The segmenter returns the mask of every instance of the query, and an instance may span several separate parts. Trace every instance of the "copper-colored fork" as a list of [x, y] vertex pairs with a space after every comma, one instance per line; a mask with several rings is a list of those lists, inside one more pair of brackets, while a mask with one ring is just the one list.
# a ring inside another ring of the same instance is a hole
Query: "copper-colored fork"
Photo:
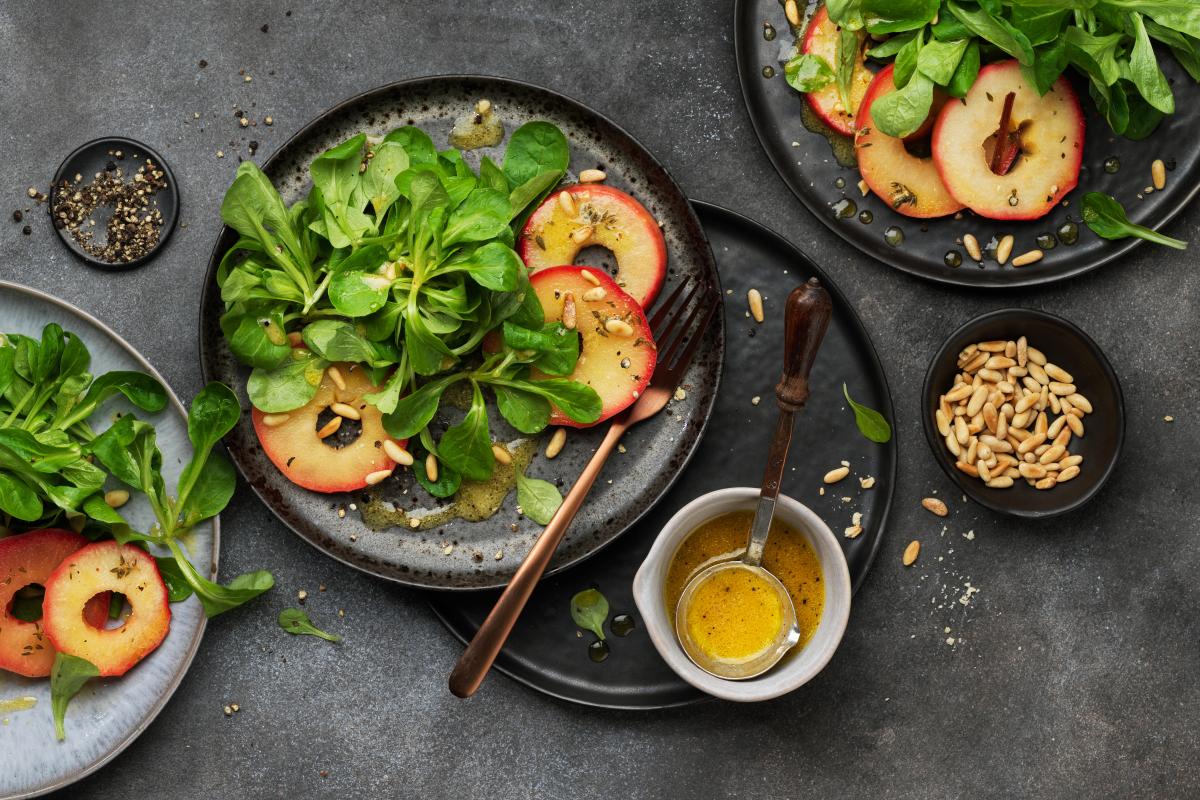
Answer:
[[449, 678], [450, 691], [458, 697], [469, 697], [479, 688], [566, 532], [609, 456], [627, 429], [661, 411], [677, 390], [713, 316], [721, 305], [720, 296], [706, 283], [684, 282], [662, 303], [649, 321], [658, 349], [658, 360], [650, 383], [632, 406], [614, 418], [605, 437], [556, 512], [510, 581], [494, 607], [460, 657]]

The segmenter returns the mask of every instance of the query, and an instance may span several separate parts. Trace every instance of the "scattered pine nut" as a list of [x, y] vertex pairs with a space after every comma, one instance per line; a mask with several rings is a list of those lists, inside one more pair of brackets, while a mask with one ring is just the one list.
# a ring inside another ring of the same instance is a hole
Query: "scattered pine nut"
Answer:
[[565, 292], [563, 301], [562, 324], [569, 330], [574, 330], [577, 324], [576, 307], [574, 300], [573, 293]]
[[407, 466], [411, 466], [414, 462], [414, 458], [411, 453], [404, 448], [397, 442], [390, 439], [385, 439], [382, 446], [386, 456], [400, 465]]
[[427, 455], [425, 463], [425, 468], [427, 479], [432, 482], [437, 482], [439, 473], [438, 460], [435, 454], [431, 452]]
[[345, 380], [340, 371], [336, 366], [331, 366], [327, 369], [326, 373], [338, 390], [344, 391], [347, 387]]
[[573, 217], [577, 214], [577, 208], [571, 192], [567, 191], [561, 191], [558, 196], [559, 205], [568, 216]]
[[600, 281], [591, 269], [583, 269], [580, 271], [583, 278], [595, 286], [600, 286]]
[[498, 443], [493, 443], [491, 449], [494, 457], [497, 462], [503, 465], [508, 465], [512, 463], [513, 459], [506, 447]]
[[355, 408], [348, 404], [340, 402], [335, 402], [329, 406], [330, 410], [338, 416], [353, 420], [361, 420], [361, 413]]
[[904, 566], [912, 566], [917, 560], [920, 549], [920, 542], [917, 540], [913, 540], [908, 545], [904, 551], [902, 558], [902, 562]]
[[1166, 175], [1165, 164], [1162, 159], [1157, 159], [1152, 162], [1151, 172], [1153, 185], [1156, 190], [1161, 190], [1165, 188], [1166, 182]]
[[393, 471], [389, 469], [387, 470], [381, 470], [370, 473], [365, 477], [365, 482], [369, 485], [375, 485], [381, 482], [391, 475], [392, 475]]
[[634, 332], [632, 327], [623, 320], [616, 318], [611, 318], [605, 321], [605, 328], [609, 333], [617, 336], [626, 337], [632, 336]]
[[865, 490], [873, 488], [877, 480], [872, 476], [868, 476], [859, 479], [860, 487]]
[[574, 242], [578, 244], [581, 244], [591, 239], [594, 233], [594, 227], [587, 225], [576, 229], [571, 233], [571, 237]]
[[963, 244], [970, 257], [977, 262], [981, 262], [983, 258], [981, 247], [976, 237], [972, 234], [967, 234], [963, 236]]
[[1012, 266], [1017, 267], [1023, 267], [1040, 261], [1044, 256], [1043, 250], [1038, 249], [1034, 249], [1012, 259]]
[[796, 27], [800, 26], [801, 22], [800, 14], [796, 0], [788, 0], [785, 4], [785, 15], [790, 25]]
[[290, 414], [282, 413], [284, 414], [266, 414], [261, 418], [262, 423], [268, 427], [277, 427], [282, 425], [290, 419]]
[[931, 497], [927, 497], [921, 501], [921, 505], [927, 510], [939, 517], [946, 517], [949, 513], [946, 504], [940, 499]]
[[595, 302], [604, 300], [607, 294], [605, 289], [600, 286], [595, 286], [594, 288], [587, 290], [582, 296], [582, 300], [590, 302]]
[[579, 183], [594, 183], [603, 182], [607, 177], [605, 171], [598, 169], [584, 169], [579, 174]]
[[833, 484], [842, 480], [848, 476], [850, 471], [849, 467], [841, 466], [826, 473], [823, 478], [823, 482], [827, 484]]
[[106, 492], [104, 496], [105, 503], [111, 508], [115, 509], [120, 508], [126, 504], [129, 500], [130, 494], [127, 490], [121, 489], [117, 489]]
[[999, 264], [1004, 265], [1010, 257], [1015, 240], [1012, 234], [1003, 236], [996, 249], [996, 258]]
[[481, 99], [476, 104], [475, 109], [477, 114], [484, 115], [488, 114], [492, 108], [492, 103], [486, 99]]
[[864, 179], [860, 179], [858, 183], [858, 188], [864, 198], [870, 193], [870, 187]]
[[862, 533], [862, 526], [856, 524], [844, 529], [844, 537], [854, 539]]
[[340, 416], [335, 416], [317, 431], [318, 438], [322, 439], [326, 438], [336, 432], [340, 427], [343, 418]]
[[747, 298], [750, 312], [757, 323], [762, 323], [765, 317], [764, 312], [762, 295], [757, 289], [751, 288], [747, 294]]
[[565, 428], [560, 427], [556, 429], [546, 447], [544, 456], [548, 459], [554, 459], [562, 450], [566, 441], [567, 433]]

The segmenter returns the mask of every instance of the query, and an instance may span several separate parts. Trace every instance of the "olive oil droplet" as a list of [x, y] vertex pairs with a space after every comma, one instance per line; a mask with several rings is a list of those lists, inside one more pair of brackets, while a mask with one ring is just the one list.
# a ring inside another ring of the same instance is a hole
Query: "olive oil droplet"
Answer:
[[1036, 239], [1036, 243], [1041, 250], [1048, 250], [1052, 249], [1056, 246], [1057, 242], [1053, 235], [1048, 233], [1042, 233]]
[[1121, 166], [1120, 160], [1114, 156], [1104, 160], [1103, 167], [1104, 171], [1109, 174], [1114, 174], [1118, 172]]
[[773, 41], [776, 37], [776, 28], [768, 22], [764, 22], [763, 37], [766, 41]]
[[899, 247], [903, 242], [905, 237], [903, 232], [898, 226], [891, 226], [885, 230], [884, 239], [887, 244], [893, 247]]
[[944, 257], [944, 263], [949, 267], [956, 268], [962, 265], [962, 254], [957, 250], [951, 250], [946, 253]]
[[603, 662], [609, 655], [610, 651], [606, 642], [602, 640], [595, 640], [588, 647], [588, 654], [592, 661], [598, 663]]
[[626, 636], [634, 630], [636, 626], [634, 618], [628, 614], [621, 614], [613, 617], [610, 627], [613, 633], [618, 636], [622, 637]]
[[762, 76], [767, 79], [773, 78], [775, 74], [775, 70], [773, 66], [767, 65], [762, 68]]
[[844, 177], [839, 177], [835, 180], [834, 184], [836, 188], [841, 189], [845, 188], [846, 183]]
[[861, 223], [865, 225], [873, 223], [873, 213], [869, 210], [864, 210], [859, 214], [858, 218]]
[[1077, 224], [1071, 221], [1067, 221], [1057, 229], [1057, 236], [1059, 241], [1063, 244], [1068, 246], [1073, 245], [1077, 242], [1079, 230]]
[[857, 207], [853, 200], [846, 198], [842, 198], [841, 200], [833, 204], [832, 208], [837, 219], [847, 219], [853, 217], [857, 214]]

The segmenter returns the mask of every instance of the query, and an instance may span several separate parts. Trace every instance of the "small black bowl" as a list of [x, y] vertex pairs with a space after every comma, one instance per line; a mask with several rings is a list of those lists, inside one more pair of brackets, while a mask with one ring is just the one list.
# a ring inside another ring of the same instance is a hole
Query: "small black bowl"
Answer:
[[[72, 182], [76, 174], [82, 175], [85, 182], [114, 164], [122, 168], [127, 180], [132, 180], [132, 173], [141, 162], [149, 158], [165, 172], [166, 187], [157, 192], [151, 200], [151, 208], [157, 207], [163, 218], [158, 241], [154, 248], [141, 257], [125, 262], [107, 262], [95, 257], [82, 248], [66, 227], [55, 226], [60, 238], [73, 253], [88, 264], [107, 271], [124, 271], [138, 267], [156, 256], [167, 242], [176, 225], [179, 203], [177, 183], [169, 165], [155, 150], [135, 140], [122, 137], [103, 137], [83, 144], [66, 157], [55, 174], [50, 193], [50, 208], [63, 181]], [[97, 210], [97, 219], [105, 218], [102, 210]], [[120, 160], [111, 154], [118, 151], [122, 153]]]
[[[994, 511], [1026, 518], [1044, 518], [1072, 511], [1090, 500], [1113, 472], [1124, 440], [1125, 428], [1124, 400], [1117, 376], [1099, 346], [1075, 324], [1046, 312], [1012, 308], [992, 312], [971, 320], [952, 333], [934, 357], [925, 375], [921, 408], [925, 435], [937, 461], [955, 484], [970, 498]], [[1085, 436], [1070, 441], [1069, 452], [1083, 456], [1078, 477], [1047, 490], [1036, 490], [1021, 479], [1008, 489], [989, 488], [980, 480], [959, 471], [938, 430], [935, 415], [940, 396], [951, 389], [958, 370], [958, 354], [969, 344], [992, 340], [1015, 340], [1024, 334], [1030, 345], [1042, 351], [1049, 361], [1071, 373], [1079, 392], [1091, 402], [1094, 412], [1084, 416]]]

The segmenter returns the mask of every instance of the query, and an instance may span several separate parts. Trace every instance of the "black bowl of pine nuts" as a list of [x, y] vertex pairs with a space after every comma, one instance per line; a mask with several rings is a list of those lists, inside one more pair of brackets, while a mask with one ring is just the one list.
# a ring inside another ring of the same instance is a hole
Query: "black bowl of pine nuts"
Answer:
[[1124, 402], [1118, 378], [1098, 345], [1071, 321], [1040, 311], [1012, 308], [991, 312], [967, 322], [948, 338], [930, 364], [924, 381], [922, 415], [925, 434], [939, 464], [967, 496], [993, 511], [1029, 518], [1048, 517], [1074, 510], [1096, 495], [1115, 467], [1125, 435]]

